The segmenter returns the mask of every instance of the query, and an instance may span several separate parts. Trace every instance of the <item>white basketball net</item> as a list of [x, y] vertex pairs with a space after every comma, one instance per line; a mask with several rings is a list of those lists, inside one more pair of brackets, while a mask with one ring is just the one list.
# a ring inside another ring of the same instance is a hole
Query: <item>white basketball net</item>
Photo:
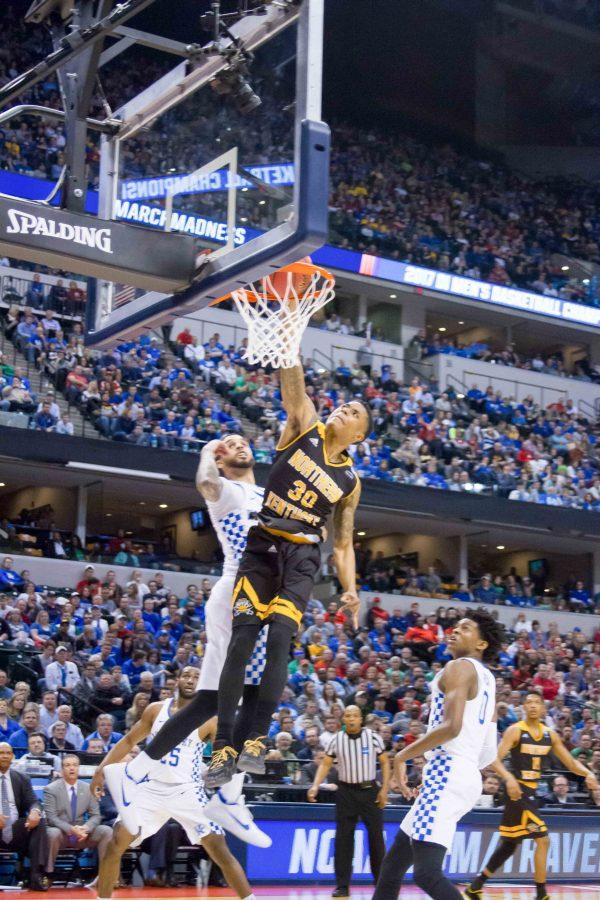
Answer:
[[[294, 284], [294, 271], [287, 271], [285, 290], [276, 289], [272, 276], [265, 276], [255, 283], [233, 291], [231, 296], [248, 329], [248, 344], [244, 356], [250, 364], [263, 366], [270, 365], [276, 368], [291, 368], [298, 364], [302, 337], [311, 317], [334, 297], [334, 280], [332, 276], [325, 277], [324, 270], [315, 269], [312, 273], [306, 275], [308, 282], [301, 288]], [[281, 272], [277, 279], [281, 281]]]

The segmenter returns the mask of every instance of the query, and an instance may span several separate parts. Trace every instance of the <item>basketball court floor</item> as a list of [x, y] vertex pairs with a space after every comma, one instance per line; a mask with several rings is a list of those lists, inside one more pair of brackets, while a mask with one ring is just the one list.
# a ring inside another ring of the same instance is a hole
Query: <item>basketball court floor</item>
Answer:
[[[116, 900], [175, 900], [196, 900], [196, 898], [233, 898], [231, 890], [218, 888], [197, 888], [186, 887], [177, 889], [134, 888], [118, 890], [114, 896]], [[257, 898], [268, 900], [329, 900], [332, 890], [330, 886], [282, 887], [270, 886], [255, 888]], [[600, 897], [600, 884], [594, 885], [570, 885], [550, 886], [549, 893], [552, 900], [589, 900]], [[491, 900], [534, 900], [535, 891], [532, 885], [522, 886], [495, 886], [486, 888], [484, 898]], [[95, 900], [95, 892], [82, 888], [70, 890], [58, 889], [52, 890], [43, 895], [50, 900]], [[358, 887], [351, 891], [351, 900], [370, 900], [373, 892], [372, 888]], [[419, 889], [408, 886], [402, 890], [401, 900], [419, 900], [425, 896]], [[34, 900], [42, 895], [36, 893], [7, 891], [5, 896], [17, 896], [22, 900]]]

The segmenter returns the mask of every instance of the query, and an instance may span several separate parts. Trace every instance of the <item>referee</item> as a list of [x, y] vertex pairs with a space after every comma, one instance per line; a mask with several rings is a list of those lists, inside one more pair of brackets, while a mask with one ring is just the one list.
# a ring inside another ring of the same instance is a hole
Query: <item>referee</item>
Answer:
[[[327, 747], [326, 754], [315, 775], [313, 783], [308, 792], [308, 798], [311, 803], [316, 801], [319, 788], [335, 761], [339, 772], [339, 785], [336, 794], [336, 819], [335, 864], [336, 888], [332, 896], [338, 898], [348, 898], [354, 852], [354, 832], [359, 819], [363, 821], [368, 834], [370, 865], [376, 883], [385, 853], [385, 844], [383, 834], [383, 810], [387, 804], [390, 778], [390, 763], [382, 741], [378, 734], [362, 726], [361, 712], [358, 706], [352, 705], [346, 708], [343, 717], [345, 730], [335, 735]], [[382, 780], [381, 788], [376, 781], [376, 770], [378, 760], [381, 766]]]

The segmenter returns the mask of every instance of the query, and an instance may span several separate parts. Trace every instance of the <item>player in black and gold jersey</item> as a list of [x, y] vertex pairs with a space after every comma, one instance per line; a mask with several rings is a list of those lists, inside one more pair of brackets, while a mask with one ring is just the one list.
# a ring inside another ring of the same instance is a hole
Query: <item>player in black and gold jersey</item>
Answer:
[[[549, 900], [546, 887], [547, 859], [549, 846], [548, 829], [539, 812], [535, 793], [541, 780], [548, 757], [553, 754], [565, 768], [584, 779], [590, 791], [598, 787], [598, 782], [592, 772], [572, 757], [557, 734], [545, 725], [546, 706], [542, 697], [534, 692], [527, 695], [524, 704], [525, 718], [509, 727], [503, 736], [498, 748], [498, 758], [492, 767], [505, 782], [507, 795], [503, 816], [499, 828], [502, 839], [483, 870], [465, 891], [465, 896], [477, 900], [481, 900], [483, 884], [515, 853], [520, 841], [528, 837], [536, 841], [534, 860], [534, 875], [536, 887], [536, 900]], [[510, 753], [511, 772], [505, 767], [502, 760]]]
[[[267, 482], [258, 524], [250, 530], [245, 551], [240, 562], [233, 598], [233, 632], [219, 686], [218, 727], [211, 763], [205, 779], [207, 787], [216, 787], [230, 780], [236, 769], [259, 774], [265, 771], [266, 734], [286, 681], [290, 646], [310, 597], [320, 564], [320, 548], [329, 516], [333, 511], [334, 552], [337, 574], [343, 590], [342, 606], [351, 612], [357, 624], [359, 601], [356, 591], [356, 574], [353, 544], [354, 514], [360, 497], [360, 484], [346, 449], [369, 434], [372, 428], [370, 410], [359, 400], [348, 401], [331, 413], [324, 424], [319, 422], [315, 408], [306, 393], [303, 368], [300, 364], [280, 371], [281, 396], [288, 417]], [[260, 629], [266, 622], [270, 623], [266, 654], [266, 667], [261, 680], [253, 730], [238, 757], [233, 745], [233, 730], [236, 711], [243, 690], [244, 672]]]

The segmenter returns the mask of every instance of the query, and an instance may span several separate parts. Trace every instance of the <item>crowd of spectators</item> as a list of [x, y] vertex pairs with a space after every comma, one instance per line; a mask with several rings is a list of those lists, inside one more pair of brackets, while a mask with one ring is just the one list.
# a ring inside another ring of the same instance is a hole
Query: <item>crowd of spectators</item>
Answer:
[[[513, 285], [578, 302], [595, 302], [593, 285], [582, 283], [551, 262], [554, 252], [599, 263], [600, 218], [595, 187], [580, 181], [551, 179], [533, 181], [480, 154], [470, 155], [447, 146], [426, 145], [409, 136], [359, 129], [355, 124], [335, 123], [331, 170], [331, 242], [350, 248], [506, 285]], [[138, 178], [175, 171], [190, 172], [231, 146], [239, 146], [249, 165], [290, 160], [293, 136], [290, 86], [259, 66], [253, 80], [264, 101], [251, 117], [243, 117], [230, 105], [216, 106], [213, 92], [198, 92], [189, 102], [161, 117], [154, 127], [129, 140], [123, 150], [123, 177]], [[57, 180], [64, 162], [64, 129], [59, 123], [23, 118], [0, 129], [0, 166], [12, 171]], [[91, 114], [104, 116], [107, 97], [112, 108], [165, 72], [164, 62], [146, 55], [141, 66], [138, 50], [124, 70], [122, 59], [102, 69], [103, 93], [94, 97]], [[0, 60], [0, 83], [37, 59], [45, 42], [40, 29], [26, 28], [7, 10], [0, 20], [15, 58]], [[277, 203], [251, 190], [239, 196], [239, 219], [256, 228], [269, 227], [277, 221]], [[53, 77], [33, 89], [31, 101], [60, 107], [60, 95]], [[202, 199], [203, 214], [218, 217], [225, 214], [221, 192], [211, 192]], [[91, 187], [96, 186], [99, 158], [97, 145], [90, 138], [87, 157]], [[192, 201], [184, 196], [178, 201], [185, 206]]]
[[[595, 594], [588, 590], [583, 579], [572, 573], [564, 583], [549, 578], [545, 572], [535, 576], [522, 576], [513, 568], [505, 575], [481, 571], [469, 571], [467, 583], [461, 583], [455, 573], [445, 571], [443, 566], [430, 566], [422, 571], [396, 557], [385, 558], [382, 551], [373, 555], [370, 550], [364, 550], [359, 542], [355, 546], [358, 579], [362, 590], [429, 598], [524, 608], [589, 613], [600, 611], [600, 592]], [[323, 566], [323, 577], [335, 581], [332, 557]]]
[[[22, 591], [0, 593], [0, 648], [9, 661], [11, 648], [21, 651], [14, 678], [0, 670], [0, 739], [9, 742], [18, 763], [25, 769], [33, 757], [45, 755], [49, 774], [60, 768], [57, 758], [70, 751], [83, 754], [82, 761], [89, 762], [90, 754], [105, 752], [139, 717], [148, 702], [172, 696], [178, 674], [186, 664], [201, 666], [205, 646], [204, 613], [211, 583], [189, 584], [184, 596], [169, 587], [169, 573], [157, 573], [148, 583], [139, 578], [121, 586], [112, 573], [99, 579], [88, 567], [67, 596], [58, 596], [54, 590], [28, 582]], [[357, 703], [369, 725], [380, 732], [388, 750], [400, 749], [424, 732], [428, 711], [428, 684], [449, 658], [446, 647], [447, 636], [460, 616], [460, 608], [442, 605], [431, 615], [421, 610], [418, 601], [389, 611], [376, 598], [370, 603], [356, 632], [336, 602], [311, 600], [289, 662], [289, 678], [269, 733], [272, 740], [267, 777], [268, 783], [309, 784], [327, 741], [338, 730], [345, 705]], [[557, 730], [569, 748], [600, 773], [600, 632], [586, 634], [578, 627], [562, 635], [554, 622], [546, 626], [520, 611], [511, 625], [495, 669], [498, 689], [498, 724], [501, 732], [521, 716], [521, 705], [527, 690], [539, 690], [548, 704], [548, 723]], [[566, 782], [575, 802], [599, 805], [583, 793], [576, 780]], [[411, 774], [417, 782], [423, 761], [416, 761]]]
[[[98, 761], [140, 717], [148, 703], [174, 696], [178, 675], [188, 665], [202, 667], [206, 641], [205, 610], [212, 586], [208, 579], [177, 592], [169, 586], [169, 573], [158, 571], [146, 582], [138, 571], [123, 585], [112, 571], [99, 578], [92, 566], [82, 567], [80, 581], [61, 591], [31, 582], [28, 572], [16, 573], [5, 558], [0, 569], [6, 579], [0, 595], [0, 775], [9, 770], [27, 786], [33, 777], [38, 790], [17, 813], [24, 819], [31, 817], [28, 839], [14, 848], [30, 858], [32, 886], [43, 891], [61, 850], [92, 848], [102, 857], [116, 812], [109, 793], [98, 807], [86, 781]], [[376, 597], [369, 602], [356, 631], [337, 603], [311, 599], [289, 659], [287, 683], [270, 727], [266, 776], [253, 776], [247, 789], [254, 800], [302, 801], [332, 736], [339, 732], [345, 707], [353, 703], [361, 709], [365, 723], [380, 734], [386, 749], [394, 754], [424, 733], [429, 711], [429, 683], [448, 659], [447, 637], [461, 615], [460, 607], [445, 604], [427, 613], [416, 600], [390, 610]], [[501, 733], [523, 716], [523, 701], [529, 690], [539, 691], [547, 705], [547, 724], [558, 732], [570, 752], [600, 776], [600, 630], [585, 632], [577, 626], [562, 634], [556, 623], [543, 624], [527, 611], [516, 611], [495, 666], [498, 726]], [[600, 792], [587, 793], [581, 780], [562, 772], [555, 760], [543, 774], [539, 791], [541, 802], [549, 807], [600, 808]], [[61, 780], [82, 785], [79, 802], [86, 815], [65, 826], [56, 803]], [[456, 589], [455, 599], [489, 603], [489, 591], [496, 590], [496, 602], [513, 603], [512, 575], [490, 587], [486, 576], [472, 594]], [[486, 772], [480, 806], [502, 805], [504, 799], [499, 779]], [[422, 596], [440, 596], [440, 579], [433, 569], [418, 578]], [[337, 788], [337, 772], [333, 767], [318, 798], [326, 802]], [[409, 766], [410, 785], [418, 787], [425, 759], [418, 757]], [[377, 561], [357, 553], [359, 570], [377, 576]], [[46, 858], [32, 836], [38, 826], [47, 831], [48, 849]], [[569, 595], [573, 601], [583, 593], [577, 583]], [[404, 802], [392, 785], [391, 803]], [[531, 595], [530, 586], [524, 578], [519, 591]], [[78, 836], [76, 845], [60, 834]], [[5, 828], [1, 840], [12, 847]]]
[[[573, 400], [557, 401], [544, 408], [530, 396], [520, 401], [474, 384], [464, 396], [451, 387], [442, 392], [414, 378], [409, 386], [399, 382], [393, 369], [386, 365], [375, 372], [370, 339], [366, 338], [353, 364], [341, 360], [333, 373], [305, 359], [306, 389], [323, 421], [337, 404], [358, 395], [372, 407], [375, 431], [351, 451], [360, 477], [461, 492], [493, 494], [506, 499], [596, 511], [600, 509], [600, 423], [588, 419]], [[42, 322], [50, 320], [55, 327], [36, 325], [33, 312], [8, 310], [4, 331], [53, 383], [55, 388], [105, 437], [140, 446], [198, 451], [204, 442], [234, 431], [249, 431], [258, 462], [271, 462], [285, 417], [276, 374], [247, 365], [244, 356], [246, 339], [237, 347], [223, 345], [218, 332], [202, 345], [186, 327], [174, 338], [174, 355], [168, 358], [156, 336], [125, 342], [113, 350], [95, 351], [84, 347], [81, 324], [75, 321], [66, 337], [51, 310], [45, 312]], [[37, 397], [23, 370], [5, 365], [0, 369], [1, 409], [29, 414], [33, 428], [71, 434], [68, 412], [60, 416], [53, 392]]]
[[485, 340], [466, 341], [445, 336], [438, 332], [428, 333], [423, 329], [410, 342], [409, 349], [416, 348], [415, 357], [422, 360], [438, 355], [452, 355], [534, 372], [595, 383], [600, 383], [600, 366], [592, 366], [586, 356], [576, 360], [569, 370], [565, 364], [562, 353], [556, 352], [548, 354], [539, 349], [533, 356], [518, 353], [514, 344], [509, 342], [503, 347], [497, 347]]

